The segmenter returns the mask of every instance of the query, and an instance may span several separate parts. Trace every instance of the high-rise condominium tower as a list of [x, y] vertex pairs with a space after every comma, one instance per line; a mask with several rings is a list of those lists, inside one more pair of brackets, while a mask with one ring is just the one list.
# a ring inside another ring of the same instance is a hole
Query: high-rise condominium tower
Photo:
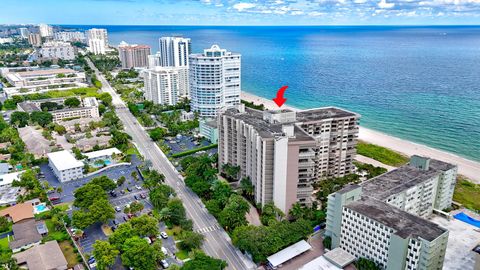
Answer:
[[237, 106], [225, 108], [218, 117], [218, 150], [219, 168], [226, 164], [240, 167], [239, 178], [248, 177], [253, 184], [255, 201], [263, 206], [267, 203], [272, 202], [280, 209], [287, 213], [293, 204], [298, 202], [303, 205], [311, 205], [312, 185], [315, 181], [320, 181], [329, 177], [340, 177], [353, 172], [353, 163], [358, 134], [358, 114], [332, 107], [314, 109], [296, 112], [288, 110], [268, 111], [262, 111], [246, 108], [242, 104]]
[[109, 44], [108, 41], [108, 37], [107, 30], [105, 29], [101, 29], [93, 28], [88, 30], [87, 31], [88, 50], [95, 54], [105, 54], [106, 50], [107, 49]]
[[217, 45], [213, 45], [210, 49], [205, 49], [203, 53], [199, 54], [191, 54], [189, 58], [190, 60], [189, 74], [191, 97], [191, 106], [193, 110], [199, 113], [201, 117], [216, 117], [220, 109], [226, 106], [240, 104], [241, 84], [241, 55], [237, 53], [233, 53], [221, 48]]
[[178, 71], [175, 67], [161, 67], [159, 66], [152, 69], [147, 70], [144, 72], [144, 76], [145, 98], [151, 101], [156, 104], [169, 105], [173, 105], [177, 103], [178, 99], [178, 94], [179, 82], [182, 78], [181, 77], [182, 73]]
[[53, 29], [50, 25], [44, 24], [40, 24], [39, 27], [39, 32], [42, 38], [43, 37], [52, 37], [53, 35]]
[[148, 67], [148, 57], [150, 53], [150, 47], [146, 45], [142, 45], [132, 44], [132, 45], [122, 42], [118, 48], [119, 53], [119, 57], [121, 61], [123, 69], [128, 69], [136, 67]]

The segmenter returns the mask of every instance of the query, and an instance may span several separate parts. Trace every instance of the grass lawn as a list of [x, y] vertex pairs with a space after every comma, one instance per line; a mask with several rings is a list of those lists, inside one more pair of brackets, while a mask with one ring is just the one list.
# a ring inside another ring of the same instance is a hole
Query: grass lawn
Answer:
[[140, 154], [134, 145], [132, 144], [125, 152], [124, 154], [127, 155], [137, 155], [137, 157], [138, 157], [142, 156]]
[[68, 265], [69, 268], [74, 266], [79, 263], [77, 254], [74, 252], [74, 248], [71, 243], [67, 240], [59, 243], [61, 249], [67, 261]]
[[102, 228], [103, 233], [107, 236], [111, 235], [113, 232], [110, 226], [104, 224], [101, 228]]
[[48, 234], [45, 238], [46, 241], [51, 240], [64, 241], [62, 240], [68, 239], [68, 235], [67, 232], [63, 231], [59, 231], [55, 230], [55, 228], [51, 220], [49, 219], [47, 220], [45, 220], [46, 225], [48, 229]]
[[372, 144], [361, 141], [359, 141], [357, 145], [357, 153], [364, 156], [374, 159], [384, 164], [397, 167], [405, 164], [409, 161], [409, 157], [397, 152], [387, 148]]
[[465, 207], [476, 211], [480, 211], [480, 184], [476, 184], [471, 182], [463, 176], [459, 176], [456, 185], [453, 197], [453, 200], [461, 204]]
[[181, 226], [174, 226], [174, 227], [170, 229], [168, 228], [166, 229], [166, 233], [170, 236], [176, 236], [180, 234], [182, 230], [180, 227]]
[[8, 237], [6, 237], [1, 239], [0, 240], [0, 247], [7, 249], [9, 249], [8, 242], [9, 244]]
[[189, 258], [188, 252], [183, 250], [180, 250], [180, 251], [176, 253], [176, 257], [181, 260], [185, 260], [185, 259]]

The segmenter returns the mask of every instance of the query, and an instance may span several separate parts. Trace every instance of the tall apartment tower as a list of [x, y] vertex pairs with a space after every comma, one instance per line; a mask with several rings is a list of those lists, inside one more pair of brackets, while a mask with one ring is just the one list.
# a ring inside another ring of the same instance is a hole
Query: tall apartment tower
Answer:
[[174, 36], [172, 37], [161, 37], [159, 40], [159, 51], [157, 55], [153, 56], [152, 61], [159, 60], [159, 66], [166, 67], [173, 67], [178, 70], [179, 73], [184, 73], [180, 76], [182, 81], [179, 81], [180, 88], [179, 89], [179, 96], [188, 97], [190, 92], [189, 87], [189, 83], [188, 70], [189, 64], [188, 57], [191, 52], [191, 39], [178, 36]]
[[216, 117], [221, 108], [228, 106], [240, 104], [241, 84], [241, 55], [237, 53], [233, 53], [221, 48], [217, 45], [213, 45], [210, 49], [205, 49], [202, 54], [191, 54], [189, 58], [190, 60], [190, 69], [189, 67], [191, 106], [192, 110], [198, 112], [201, 117], [213, 118]]
[[144, 77], [144, 86], [145, 98], [151, 101], [155, 104], [170, 105], [174, 105], [178, 102], [179, 82], [181, 79], [181, 73], [176, 68], [172, 67], [159, 67], [159, 66], [152, 69], [146, 70], [143, 75]]
[[161, 66], [161, 56], [160, 52], [157, 52], [157, 53], [150, 55], [148, 55], [148, 68], [152, 69], [158, 66]]
[[424, 219], [432, 214], [434, 210], [442, 210], [451, 206], [458, 168], [454, 165], [437, 160], [416, 156], [412, 156], [409, 164], [369, 180], [359, 185], [351, 185], [329, 195], [327, 206], [326, 235], [332, 238], [332, 248], [340, 247], [359, 258], [364, 257], [373, 260], [383, 268], [388, 270], [413, 269], [425, 270], [430, 269], [442, 269], [448, 238], [448, 231], [429, 221]]
[[22, 39], [27, 39], [30, 33], [31, 32], [27, 29], [29, 28], [19, 28], [19, 34]]
[[52, 37], [53, 35], [53, 29], [50, 25], [44, 24], [40, 24], [39, 27], [39, 32], [42, 38], [43, 37]]
[[28, 36], [28, 43], [33, 46], [36, 47], [40, 47], [42, 44], [42, 39], [40, 34], [38, 33], [30, 33]]
[[87, 36], [88, 50], [93, 53], [96, 54], [105, 54], [106, 50], [109, 47], [107, 30], [105, 29], [101, 29], [93, 28], [86, 31]]
[[128, 69], [132, 68], [143, 67], [143, 68], [148, 66], [148, 57], [150, 54], [150, 47], [147, 45], [127, 44], [126, 42], [122, 42], [118, 47], [119, 55], [122, 65], [122, 69]]
[[240, 177], [249, 177], [254, 187], [255, 202], [264, 205], [272, 200], [278, 208], [287, 213], [293, 204], [298, 202], [303, 205], [311, 205], [312, 184], [326, 176], [341, 176], [352, 172], [353, 168], [352, 162], [355, 154], [355, 147], [358, 135], [358, 114], [332, 107], [315, 109], [297, 112], [288, 110], [270, 111], [262, 111], [246, 108], [241, 104], [223, 109], [218, 118], [219, 143], [219, 167], [228, 164], [240, 167]]

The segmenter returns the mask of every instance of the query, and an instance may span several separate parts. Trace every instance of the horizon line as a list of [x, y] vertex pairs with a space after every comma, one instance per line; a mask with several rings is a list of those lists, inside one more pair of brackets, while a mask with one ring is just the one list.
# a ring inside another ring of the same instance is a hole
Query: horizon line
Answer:
[[[392, 27], [455, 27], [475, 27], [480, 26], [480, 22], [479, 24], [309, 24], [287, 25], [280, 24], [278, 25], [273, 24], [269, 25], [231, 25], [209, 24], [198, 24], [194, 25], [180, 24], [84, 24], [52, 23], [44, 23], [46, 24], [56, 26], [171, 26], [204, 27], [211, 26], [218, 27], [383, 27], [387, 26]], [[43, 23], [0, 23], [0, 25], [4, 26], [8, 25], [12, 26], [19, 25], [38, 25]]]

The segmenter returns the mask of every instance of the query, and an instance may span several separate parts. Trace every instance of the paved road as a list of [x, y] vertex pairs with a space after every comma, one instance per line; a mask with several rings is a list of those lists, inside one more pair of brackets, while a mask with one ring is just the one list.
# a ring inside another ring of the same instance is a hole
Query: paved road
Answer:
[[237, 249], [232, 244], [228, 235], [219, 225], [215, 218], [209, 214], [198, 196], [188, 188], [185, 185], [182, 177], [159, 148], [149, 137], [143, 128], [132, 114], [128, 110], [125, 104], [120, 97], [90, 61], [88, 60], [91, 67], [96, 73], [98, 79], [103, 84], [102, 91], [108, 92], [112, 97], [113, 104], [116, 108], [116, 113], [123, 123], [125, 131], [132, 136], [133, 141], [142, 155], [147, 159], [151, 161], [153, 168], [157, 170], [165, 175], [167, 184], [174, 188], [184, 204], [188, 217], [193, 220], [195, 230], [203, 234], [205, 238], [203, 249], [208, 255], [225, 260], [228, 264], [228, 269], [240, 270], [256, 268], [254, 263], [246, 257]]

